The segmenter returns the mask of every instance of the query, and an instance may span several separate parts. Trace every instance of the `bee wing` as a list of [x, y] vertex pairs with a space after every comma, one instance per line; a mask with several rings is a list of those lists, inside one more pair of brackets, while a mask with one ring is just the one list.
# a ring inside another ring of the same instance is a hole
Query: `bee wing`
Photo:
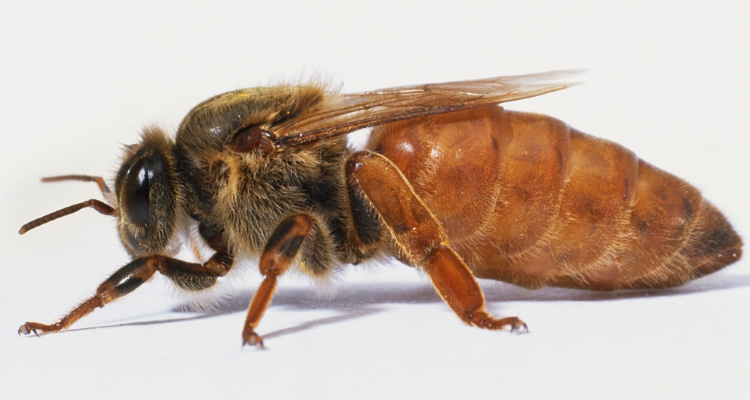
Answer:
[[351, 132], [363, 128], [406, 119], [479, 107], [532, 97], [574, 86], [578, 82], [564, 82], [568, 78], [581, 74], [583, 70], [566, 70], [525, 75], [489, 78], [477, 80], [399, 87], [359, 93], [335, 95], [323, 106], [301, 115], [274, 128], [272, 132], [276, 138], [276, 144], [281, 147], [291, 147], [310, 143]]

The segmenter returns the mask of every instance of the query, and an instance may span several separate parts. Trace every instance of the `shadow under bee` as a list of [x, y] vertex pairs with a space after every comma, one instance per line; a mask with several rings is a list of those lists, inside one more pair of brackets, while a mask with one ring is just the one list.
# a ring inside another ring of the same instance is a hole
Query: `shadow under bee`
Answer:
[[[409, 284], [351, 284], [339, 290], [335, 298], [328, 300], [318, 299], [316, 290], [311, 287], [297, 287], [279, 288], [271, 307], [285, 307], [297, 310], [318, 310], [325, 309], [337, 311], [337, 315], [306, 321], [295, 326], [267, 333], [264, 337], [271, 338], [284, 336], [326, 325], [349, 321], [379, 313], [383, 310], [382, 305], [393, 304], [420, 304], [441, 303], [442, 299], [436, 293], [428, 281]], [[608, 292], [550, 287], [534, 290], [525, 289], [509, 284], [487, 280], [482, 281], [487, 302], [527, 301], [536, 302], [571, 301], [604, 301], [651, 297], [676, 296], [730, 289], [750, 286], [750, 276], [725, 274], [693, 281], [683, 286], [667, 289], [641, 289], [610, 291]], [[97, 329], [155, 325], [186, 322], [244, 312], [255, 292], [251, 290], [246, 290], [233, 297], [226, 299], [210, 309], [203, 309], [190, 302], [182, 303], [172, 308], [172, 312], [194, 315], [176, 318], [131, 322], [90, 327], [70, 329], [66, 332], [84, 331]]]
[[[279, 288], [271, 306], [276, 307], [282, 306], [298, 310], [315, 310], [326, 309], [347, 312], [359, 309], [363, 310], [387, 304], [420, 304], [439, 303], [443, 301], [427, 281], [409, 284], [402, 283], [386, 284], [349, 284], [339, 290], [333, 299], [327, 300], [318, 298], [316, 288], [310, 287]], [[481, 282], [487, 302], [530, 301], [576, 301], [619, 300], [623, 299], [683, 295], [750, 286], [750, 276], [724, 274], [693, 281], [683, 286], [664, 289], [623, 289], [615, 291], [596, 291], [551, 287], [532, 290], [519, 287], [506, 283], [487, 280]], [[222, 302], [212, 309], [206, 310], [198, 308], [191, 303], [183, 303], [174, 307], [171, 311], [185, 313], [197, 313], [203, 316], [217, 316], [240, 312], [244, 312], [254, 293], [252, 290], [247, 290], [234, 297]], [[372, 314], [367, 311], [364, 315]]]

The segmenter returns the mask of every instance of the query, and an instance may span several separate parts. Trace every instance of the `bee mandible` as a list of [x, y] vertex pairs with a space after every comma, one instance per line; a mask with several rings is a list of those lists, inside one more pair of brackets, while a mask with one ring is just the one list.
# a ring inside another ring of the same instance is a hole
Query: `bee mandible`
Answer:
[[[386, 254], [425, 272], [439, 295], [464, 323], [486, 329], [526, 329], [526, 324], [517, 317], [497, 318], [486, 311], [484, 296], [475, 277], [499, 280], [529, 288], [556, 286], [603, 290], [672, 287], [715, 271], [740, 259], [742, 242], [725, 217], [690, 184], [643, 161], [623, 146], [579, 132], [551, 116], [503, 110], [497, 103], [532, 97], [573, 86], [565, 81], [576, 74], [575, 70], [447, 83], [418, 85], [344, 95], [317, 83], [243, 89], [215, 96], [194, 107], [182, 121], [173, 140], [160, 128], [146, 127], [138, 144], [126, 147], [112, 192], [103, 178], [77, 175], [51, 177], [45, 181], [80, 180], [97, 182], [105, 200], [92, 199], [63, 209], [22, 226], [20, 233], [87, 207], [117, 219], [119, 238], [132, 259], [98, 287], [97, 292], [53, 325], [28, 322], [18, 329], [23, 335], [63, 331], [80, 318], [139, 287], [158, 272], [186, 291], [203, 291], [231, 272], [237, 260], [259, 256], [259, 269], [263, 279], [250, 304], [242, 333], [243, 344], [263, 345], [256, 328], [271, 301], [279, 277], [293, 267], [317, 279], [325, 279], [343, 267]], [[174, 258], [184, 236], [177, 234], [190, 226], [215, 253], [205, 262], [195, 263]], [[365, 150], [355, 151], [346, 148], [346, 133], [374, 126]]]

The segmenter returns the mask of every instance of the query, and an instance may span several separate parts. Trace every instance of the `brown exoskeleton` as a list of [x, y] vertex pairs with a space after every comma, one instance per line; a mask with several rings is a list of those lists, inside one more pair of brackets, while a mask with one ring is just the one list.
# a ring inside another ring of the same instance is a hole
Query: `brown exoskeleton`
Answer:
[[[353, 94], [339, 94], [317, 84], [272, 86], [234, 91], [208, 99], [191, 110], [180, 125], [174, 141], [158, 128], [145, 129], [140, 143], [127, 148], [111, 193], [101, 177], [65, 176], [48, 180], [92, 180], [98, 182], [107, 203], [92, 199], [25, 224], [20, 233], [88, 206], [117, 218], [122, 243], [134, 259], [99, 286], [95, 294], [55, 324], [25, 323], [18, 333], [37, 334], [63, 330], [88, 313], [132, 291], [159, 271], [188, 292], [208, 289], [229, 272], [237, 259], [260, 254], [259, 269], [264, 278], [250, 305], [242, 334], [244, 344], [263, 344], [255, 330], [274, 293], [278, 277], [294, 265], [310, 276], [324, 278], [345, 264], [356, 264], [382, 251], [426, 272], [439, 294], [464, 323], [488, 329], [527, 327], [518, 317], [495, 318], [486, 312], [483, 294], [474, 277], [497, 279], [533, 289], [547, 285], [594, 289], [657, 288], [679, 285], [717, 270], [740, 259], [742, 242], [725, 218], [691, 185], [642, 161], [622, 146], [584, 134], [551, 117], [505, 110], [495, 104], [535, 96], [571, 86], [555, 82], [569, 73], [559, 72], [440, 84], [420, 85]], [[180, 224], [197, 223], [199, 234], [215, 252], [204, 264], [173, 259]], [[365, 151], [347, 151], [344, 133], [375, 125]]]

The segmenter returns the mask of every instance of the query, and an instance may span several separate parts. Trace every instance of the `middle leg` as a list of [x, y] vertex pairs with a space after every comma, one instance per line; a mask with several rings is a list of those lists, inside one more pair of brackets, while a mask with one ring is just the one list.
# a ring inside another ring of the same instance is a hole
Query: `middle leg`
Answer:
[[260, 259], [259, 266], [260, 271], [264, 278], [260, 286], [256, 292], [250, 304], [242, 334], [243, 345], [257, 345], [263, 349], [263, 340], [255, 331], [274, 294], [279, 276], [286, 272], [305, 246], [310, 246], [316, 239], [316, 235], [321, 229], [320, 223], [309, 214], [295, 214], [281, 221], [269, 238]]

